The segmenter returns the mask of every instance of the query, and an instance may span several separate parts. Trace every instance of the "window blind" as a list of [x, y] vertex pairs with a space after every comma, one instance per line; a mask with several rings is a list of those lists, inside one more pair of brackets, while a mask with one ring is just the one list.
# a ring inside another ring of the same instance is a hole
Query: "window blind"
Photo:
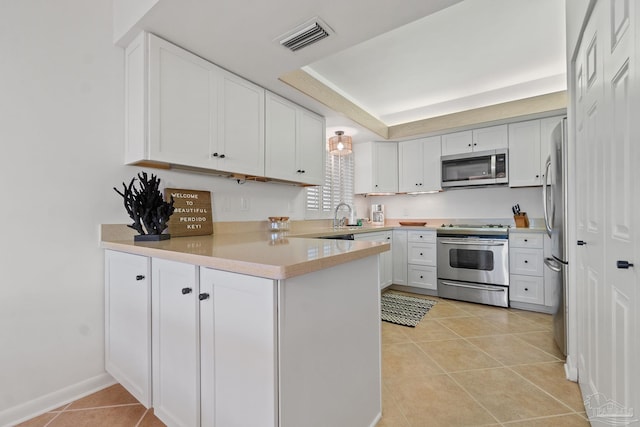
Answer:
[[353, 207], [354, 191], [354, 158], [353, 154], [342, 156], [332, 155], [326, 152], [325, 173], [324, 185], [306, 188], [306, 208], [308, 216], [319, 218], [329, 218], [337, 205], [341, 202], [347, 203]]

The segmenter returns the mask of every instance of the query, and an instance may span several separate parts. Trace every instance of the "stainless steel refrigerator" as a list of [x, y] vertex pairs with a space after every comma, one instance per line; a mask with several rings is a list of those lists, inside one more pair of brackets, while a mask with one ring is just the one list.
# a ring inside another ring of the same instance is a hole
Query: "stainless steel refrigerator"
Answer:
[[551, 239], [551, 257], [546, 257], [544, 262], [546, 268], [550, 270], [545, 276], [545, 280], [550, 279], [554, 284], [553, 288], [557, 293], [554, 297], [554, 311], [553, 315], [554, 337], [559, 348], [566, 356], [567, 344], [566, 332], [567, 292], [566, 288], [568, 259], [567, 244], [567, 209], [566, 192], [567, 184], [566, 173], [567, 167], [566, 144], [566, 118], [564, 118], [552, 132], [550, 151], [546, 164], [545, 176], [546, 182], [543, 186], [543, 205], [545, 224], [548, 233]]

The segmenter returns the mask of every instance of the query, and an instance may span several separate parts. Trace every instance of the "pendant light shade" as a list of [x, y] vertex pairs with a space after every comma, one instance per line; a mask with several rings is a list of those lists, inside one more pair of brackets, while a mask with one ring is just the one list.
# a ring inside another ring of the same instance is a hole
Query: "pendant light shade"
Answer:
[[344, 131], [336, 131], [335, 133], [336, 135], [329, 138], [329, 150], [330, 154], [342, 156], [347, 155], [352, 153], [352, 140], [351, 136], [344, 135]]

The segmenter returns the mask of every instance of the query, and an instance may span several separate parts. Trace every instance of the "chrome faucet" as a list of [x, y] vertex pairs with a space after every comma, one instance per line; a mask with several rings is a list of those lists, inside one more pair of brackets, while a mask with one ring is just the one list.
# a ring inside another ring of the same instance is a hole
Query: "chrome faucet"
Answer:
[[349, 210], [349, 216], [351, 216], [352, 210], [351, 206], [348, 204], [344, 202], [340, 202], [336, 207], [335, 209], [333, 225], [335, 229], [335, 227], [341, 227], [347, 225], [348, 221], [349, 220], [345, 217], [339, 220], [337, 218], [338, 212], [341, 207], [347, 207]]

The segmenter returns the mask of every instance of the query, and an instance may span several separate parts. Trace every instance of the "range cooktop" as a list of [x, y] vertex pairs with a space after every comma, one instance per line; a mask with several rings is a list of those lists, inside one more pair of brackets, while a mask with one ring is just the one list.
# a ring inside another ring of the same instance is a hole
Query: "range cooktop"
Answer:
[[442, 224], [437, 230], [438, 237], [439, 236], [453, 235], [462, 237], [467, 236], [498, 236], [507, 237], [510, 226], [502, 224]]

